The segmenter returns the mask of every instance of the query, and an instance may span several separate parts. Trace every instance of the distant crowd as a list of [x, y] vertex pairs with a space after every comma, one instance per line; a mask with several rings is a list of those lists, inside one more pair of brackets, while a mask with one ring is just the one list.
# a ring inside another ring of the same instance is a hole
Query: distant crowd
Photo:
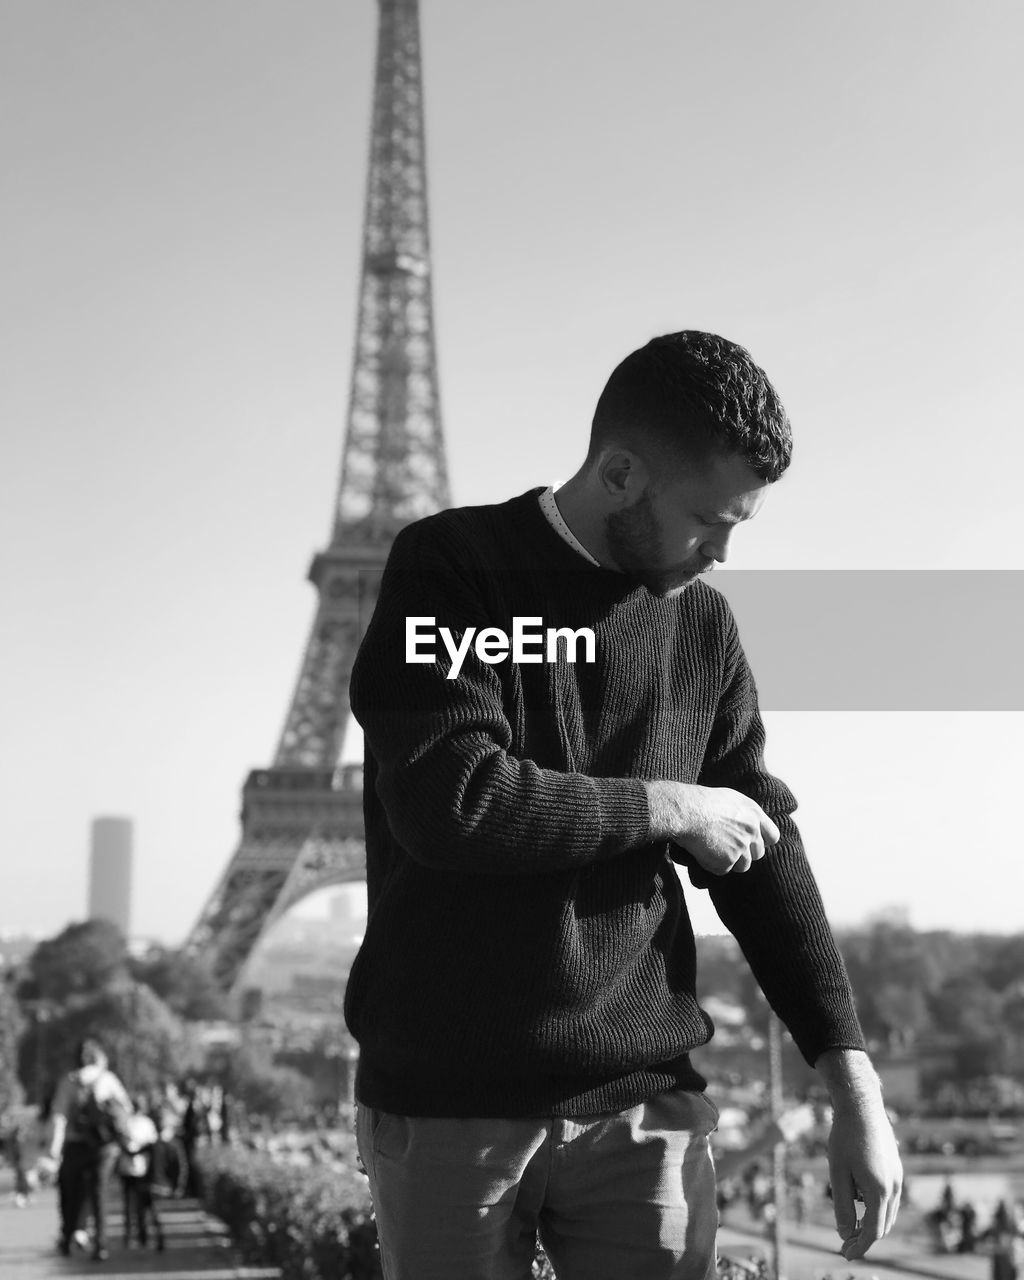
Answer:
[[122, 1186], [124, 1247], [164, 1249], [165, 1239], [159, 1204], [170, 1196], [202, 1196], [201, 1175], [195, 1152], [207, 1141], [228, 1141], [232, 1126], [232, 1103], [219, 1086], [201, 1086], [191, 1079], [178, 1083], [169, 1081], [154, 1090], [132, 1096], [110, 1068], [103, 1045], [88, 1037], [77, 1047], [72, 1068], [61, 1080], [49, 1101], [33, 1113], [12, 1116], [0, 1128], [5, 1156], [15, 1171], [15, 1205], [26, 1205], [41, 1182], [56, 1181], [60, 1218], [57, 1248], [65, 1256], [79, 1248], [101, 1262], [108, 1257], [107, 1219], [111, 1184], [116, 1177]]
[[925, 1218], [936, 1252], [970, 1254], [983, 1251], [993, 1256], [993, 1280], [1017, 1280], [1024, 1272], [1024, 1218], [1019, 1204], [1004, 1199], [999, 1201], [989, 1221], [982, 1226], [976, 1205], [969, 1199], [958, 1200], [952, 1182], [946, 1181], [939, 1203]]

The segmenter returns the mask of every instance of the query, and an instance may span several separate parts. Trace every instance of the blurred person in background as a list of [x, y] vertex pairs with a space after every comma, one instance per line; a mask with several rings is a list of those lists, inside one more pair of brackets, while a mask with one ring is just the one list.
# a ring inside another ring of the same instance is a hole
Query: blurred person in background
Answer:
[[197, 1150], [208, 1140], [210, 1132], [206, 1104], [197, 1082], [190, 1078], [185, 1083], [181, 1091], [184, 1108], [180, 1121], [179, 1134], [187, 1162], [187, 1176], [185, 1195], [201, 1200], [203, 1193], [202, 1180], [196, 1157]]
[[123, 1196], [123, 1238], [126, 1249], [136, 1240], [141, 1248], [147, 1247], [150, 1224], [153, 1229], [156, 1251], [164, 1250], [164, 1237], [153, 1194], [154, 1158], [159, 1138], [158, 1128], [149, 1114], [146, 1099], [136, 1099], [134, 1112], [127, 1120], [123, 1149], [118, 1157], [117, 1170], [121, 1180]]
[[91, 1209], [94, 1223], [93, 1258], [99, 1262], [107, 1258], [106, 1237], [107, 1190], [133, 1105], [121, 1081], [109, 1068], [106, 1052], [99, 1040], [87, 1036], [75, 1050], [75, 1067], [62, 1079], [52, 1100], [50, 1158], [59, 1163], [58, 1184], [60, 1215], [59, 1251], [67, 1257], [73, 1238], [80, 1229], [83, 1210]]
[[158, 1131], [158, 1137], [153, 1151], [151, 1192], [158, 1199], [184, 1196], [188, 1178], [188, 1165], [187, 1156], [179, 1134], [180, 1118], [175, 1110], [165, 1103], [159, 1103], [152, 1115]]

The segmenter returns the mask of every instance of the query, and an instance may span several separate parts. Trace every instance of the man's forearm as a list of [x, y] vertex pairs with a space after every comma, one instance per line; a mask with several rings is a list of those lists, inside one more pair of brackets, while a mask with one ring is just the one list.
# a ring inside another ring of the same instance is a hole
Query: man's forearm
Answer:
[[843, 1049], [837, 1048], [824, 1051], [816, 1060], [814, 1064], [828, 1090], [834, 1110], [840, 1110], [845, 1107], [859, 1105], [866, 1100], [875, 1101], [881, 1097], [881, 1082], [865, 1050]]
[[[898, 1146], [885, 1110], [879, 1079], [865, 1051], [846, 1049], [830, 1049], [820, 1054], [814, 1063], [829, 1090], [834, 1111], [828, 1149], [829, 1176], [832, 1187], [837, 1230], [843, 1242], [841, 1252], [846, 1260], [862, 1258], [875, 1242], [891, 1230], [898, 1211], [902, 1178]], [[858, 1213], [857, 1202], [861, 1202], [863, 1209]]]

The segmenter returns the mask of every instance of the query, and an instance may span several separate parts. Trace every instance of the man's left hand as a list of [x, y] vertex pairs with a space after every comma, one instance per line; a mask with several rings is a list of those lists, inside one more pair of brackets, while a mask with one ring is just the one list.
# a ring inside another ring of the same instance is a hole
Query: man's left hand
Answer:
[[[880, 1084], [865, 1054], [854, 1051], [828, 1051], [816, 1064], [829, 1086], [833, 1107], [833, 1121], [829, 1141], [829, 1166], [837, 1230], [843, 1241], [840, 1254], [849, 1261], [862, 1258], [873, 1244], [892, 1230], [899, 1208], [903, 1173], [896, 1140], [884, 1106]], [[863, 1201], [862, 1216], [857, 1218], [857, 1198]]]

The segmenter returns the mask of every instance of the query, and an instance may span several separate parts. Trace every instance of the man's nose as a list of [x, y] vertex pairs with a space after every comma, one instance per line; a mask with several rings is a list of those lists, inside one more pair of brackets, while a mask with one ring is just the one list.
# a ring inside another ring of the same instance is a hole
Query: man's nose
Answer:
[[719, 563], [725, 563], [728, 557], [729, 545], [732, 532], [732, 528], [725, 528], [707, 537], [701, 547], [701, 553]]

